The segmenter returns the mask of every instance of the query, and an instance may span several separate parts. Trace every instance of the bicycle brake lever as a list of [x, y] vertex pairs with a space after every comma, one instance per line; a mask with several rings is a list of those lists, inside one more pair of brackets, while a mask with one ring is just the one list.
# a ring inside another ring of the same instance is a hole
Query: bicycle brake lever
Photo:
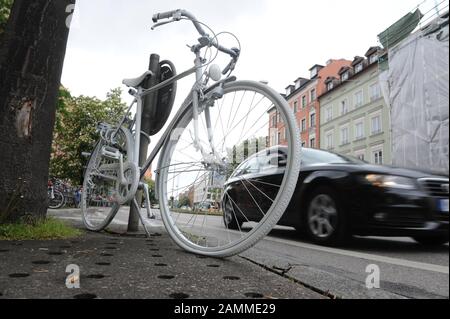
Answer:
[[178, 20], [173, 19], [172, 20], [161, 22], [154, 24], [151, 28], [151, 30], [154, 30], [159, 27], [170, 23], [176, 22]]

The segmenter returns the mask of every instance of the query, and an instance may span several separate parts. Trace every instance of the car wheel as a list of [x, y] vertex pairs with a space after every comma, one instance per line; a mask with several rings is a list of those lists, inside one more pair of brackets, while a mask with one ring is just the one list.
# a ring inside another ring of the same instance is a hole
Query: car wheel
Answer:
[[423, 245], [430, 246], [440, 246], [445, 244], [449, 242], [449, 236], [448, 234], [446, 235], [430, 236], [414, 237], [413, 239], [417, 242]]
[[233, 204], [231, 200], [228, 199], [224, 199], [223, 204], [223, 218], [225, 226], [229, 229], [236, 230], [240, 230], [243, 224], [243, 222], [237, 219], [237, 216], [236, 211]]
[[306, 218], [304, 222], [305, 228], [309, 236], [314, 242], [322, 245], [335, 246], [342, 244], [347, 238], [346, 222], [343, 210], [335, 193], [331, 188], [325, 187], [320, 187], [311, 194], [306, 214]]

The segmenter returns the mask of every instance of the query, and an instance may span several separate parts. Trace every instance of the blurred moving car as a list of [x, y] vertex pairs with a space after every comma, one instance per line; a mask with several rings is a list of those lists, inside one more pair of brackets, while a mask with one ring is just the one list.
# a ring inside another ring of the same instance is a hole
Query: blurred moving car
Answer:
[[[299, 232], [307, 234], [315, 243], [332, 246], [341, 244], [351, 235], [372, 236], [411, 237], [420, 243], [428, 245], [442, 245], [449, 241], [449, 177], [413, 170], [371, 165], [357, 159], [325, 151], [304, 148], [302, 152], [302, 166], [296, 190], [287, 210], [281, 219], [279, 225], [295, 227]], [[279, 146], [254, 155], [238, 166], [226, 184], [226, 192], [231, 198], [224, 196], [224, 222], [227, 228], [239, 229], [245, 221], [259, 221], [262, 217], [261, 211], [266, 213], [274, 196], [274, 187], [281, 185], [287, 149]], [[275, 152], [278, 164], [273, 164]], [[254, 206], [253, 200], [259, 204]]]

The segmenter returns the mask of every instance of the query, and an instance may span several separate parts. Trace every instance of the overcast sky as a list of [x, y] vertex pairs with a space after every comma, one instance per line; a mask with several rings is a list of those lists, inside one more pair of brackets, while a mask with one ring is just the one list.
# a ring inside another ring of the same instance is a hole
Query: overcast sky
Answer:
[[[179, 72], [192, 66], [193, 57], [185, 44], [196, 44], [197, 34], [192, 26], [186, 21], [170, 24], [153, 31], [151, 18], [154, 13], [180, 8], [191, 11], [201, 21], [209, 25], [216, 32], [231, 31], [240, 39], [242, 46], [242, 55], [235, 74], [241, 79], [266, 80], [280, 92], [298, 77], [309, 77], [308, 69], [315, 64], [325, 64], [329, 58], [342, 58], [351, 59], [356, 55], [363, 55], [370, 46], [377, 45], [377, 35], [405, 14], [418, 6], [422, 0], [339, 0], [222, 0], [77, 0], [67, 51], [62, 82], [75, 95], [85, 95], [103, 98], [110, 88], [120, 87], [123, 78], [138, 76], [146, 70], [150, 53], [159, 53], [163, 59], [170, 59], [175, 63]], [[232, 40], [229, 36], [218, 39], [227, 45]], [[189, 87], [191, 82], [185, 80], [179, 84]], [[437, 0], [427, 0], [432, 3]]]

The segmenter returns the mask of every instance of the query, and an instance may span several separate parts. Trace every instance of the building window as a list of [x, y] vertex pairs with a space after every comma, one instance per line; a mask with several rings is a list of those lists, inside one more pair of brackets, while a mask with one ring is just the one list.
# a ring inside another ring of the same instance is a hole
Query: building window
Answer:
[[332, 81], [328, 83], [327, 86], [327, 90], [330, 91], [334, 88], [334, 84]]
[[349, 131], [348, 127], [344, 127], [342, 128], [341, 129], [341, 145], [345, 145], [349, 143]]
[[314, 113], [310, 115], [310, 127], [316, 127], [316, 114]]
[[298, 101], [295, 101], [294, 104], [294, 113], [297, 113], [298, 111]]
[[310, 76], [311, 74], [311, 79], [317, 76], [318, 75], [318, 71], [317, 68], [313, 68], [311, 71], [311, 72]]
[[362, 161], [365, 161], [365, 152], [362, 152], [355, 154], [355, 157]]
[[272, 134], [271, 137], [271, 146], [273, 146], [277, 144], [276, 138], [276, 134]]
[[374, 164], [378, 165], [382, 165], [383, 163], [383, 150], [377, 150], [373, 152], [373, 160]]
[[380, 87], [378, 83], [376, 83], [370, 86], [370, 97], [371, 101], [374, 101], [380, 98], [381, 96], [381, 91]]
[[360, 140], [360, 139], [364, 138], [364, 124], [363, 122], [359, 122], [355, 124], [355, 136], [356, 140]]
[[372, 64], [378, 62], [379, 57], [377, 53], [372, 55], [371, 55], [369, 59], [369, 63]]
[[308, 97], [304, 96], [302, 98], [302, 106], [304, 109], [307, 105], [307, 98]]
[[304, 132], [305, 132], [307, 128], [306, 119], [302, 119], [301, 124], [301, 131]]
[[348, 101], [347, 100], [343, 100], [341, 103], [341, 115], [344, 115], [348, 113], [349, 111], [348, 105]]
[[315, 138], [311, 138], [310, 141], [310, 147], [312, 148], [316, 148], [316, 139]]
[[328, 107], [326, 110], [326, 122], [328, 122], [332, 120], [333, 118], [333, 109], [332, 107]]
[[373, 117], [371, 120], [371, 131], [372, 135], [378, 134], [382, 132], [382, 126], [381, 119], [381, 115], [380, 115]]
[[328, 135], [327, 133], [326, 140], [326, 145], [327, 149], [332, 149], [334, 147], [333, 142], [333, 133], [329, 133]]
[[355, 66], [355, 73], [358, 73], [362, 71], [363, 69], [363, 64], [362, 62], [358, 64]]
[[281, 140], [281, 132], [278, 132], [277, 137], [277, 144], [280, 144]]
[[315, 101], [317, 97], [316, 92], [316, 90], [314, 89], [312, 90], [311, 90], [310, 94], [311, 98], [311, 102]]
[[275, 113], [272, 118], [272, 127], [275, 128], [277, 127], [278, 120], [277, 119], [277, 113]]
[[349, 78], [349, 72], [347, 71], [343, 73], [341, 77], [341, 81], [343, 82], [348, 80]]
[[363, 91], [360, 91], [355, 94], [355, 107], [359, 107], [363, 105], [364, 103]]

